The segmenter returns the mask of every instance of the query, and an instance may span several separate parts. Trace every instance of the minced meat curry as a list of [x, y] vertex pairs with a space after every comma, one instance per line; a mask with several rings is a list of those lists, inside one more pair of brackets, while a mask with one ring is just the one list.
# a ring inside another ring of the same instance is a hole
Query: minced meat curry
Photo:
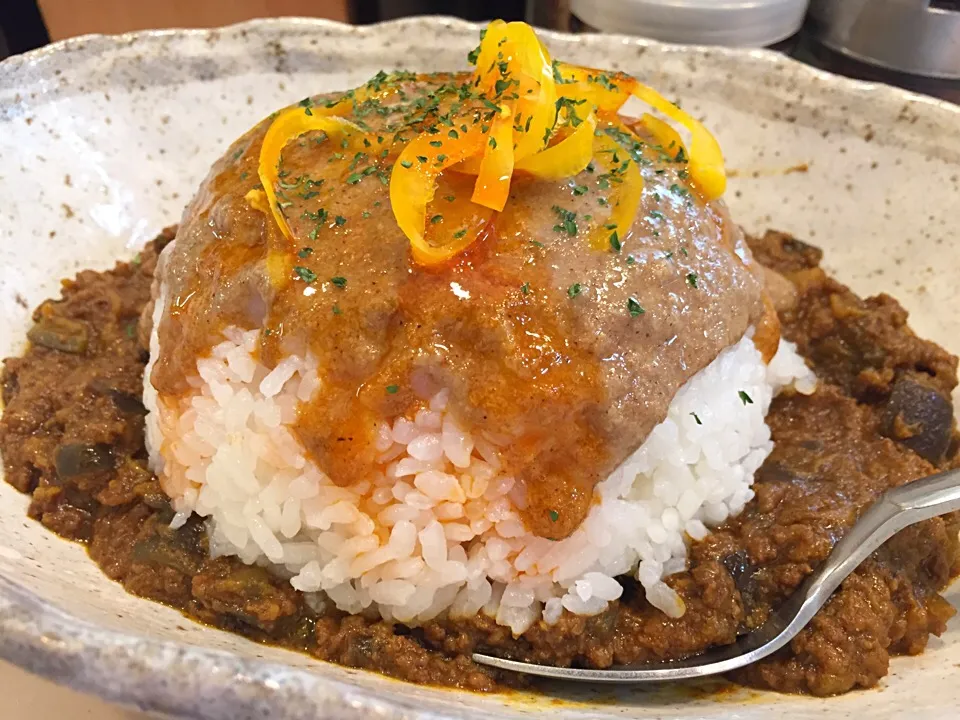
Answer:
[[[742, 513], [690, 548], [690, 570], [666, 579], [687, 605], [686, 615], [672, 620], [646, 603], [638, 585], [624, 577], [625, 594], [599, 616], [564, 615], [553, 627], [538, 623], [517, 639], [483, 613], [469, 620], [435, 620], [417, 629], [310, 605], [286, 580], [230, 557], [209, 558], [204, 525], [196, 516], [177, 531], [168, 527], [174, 511], [148, 467], [143, 435], [142, 375], [148, 358], [138, 321], [148, 300], [158, 252], [174, 235], [167, 230], [134, 260], [102, 273], [87, 271], [64, 283], [62, 297], [37, 308], [26, 355], [5, 360], [1, 381], [5, 408], [0, 427], [6, 481], [32, 496], [29, 515], [66, 538], [83, 542], [106, 574], [133, 593], [174, 606], [192, 618], [260, 641], [300, 650], [327, 661], [381, 672], [410, 681], [489, 691], [518, 678], [473, 664], [469, 654], [478, 651], [534, 662], [598, 667], [693, 655], [760, 625], [824, 558], [862, 511], [886, 490], [956, 464], [957, 444], [950, 393], [957, 383], [957, 359], [934, 344], [917, 338], [906, 325], [906, 312], [888, 295], [863, 300], [823, 273], [818, 249], [775, 232], [751, 241], [753, 253], [772, 273], [768, 280], [786, 338], [795, 342], [822, 382], [812, 397], [786, 393], [775, 400], [767, 418], [776, 445], [755, 479], [756, 497]], [[957, 571], [957, 516], [945, 516], [910, 527], [892, 539], [851, 575], [815, 619], [784, 651], [736, 674], [737, 682], [784, 691], [829, 695], [874, 685], [887, 671], [890, 655], [921, 653], [931, 633], [940, 634], [954, 611], [939, 594]]]

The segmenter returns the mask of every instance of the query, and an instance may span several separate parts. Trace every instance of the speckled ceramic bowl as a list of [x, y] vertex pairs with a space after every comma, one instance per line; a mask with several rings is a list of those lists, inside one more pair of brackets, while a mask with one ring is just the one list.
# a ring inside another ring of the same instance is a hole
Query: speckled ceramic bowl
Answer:
[[[75, 39], [0, 64], [0, 357], [19, 350], [31, 307], [56, 292], [58, 279], [82, 267], [106, 267], [176, 220], [210, 164], [233, 138], [273, 109], [313, 92], [357, 85], [381, 68], [439, 69], [465, 66], [465, 53], [475, 44], [478, 27], [444, 19], [417, 19], [364, 28], [306, 20], [261, 21], [220, 30], [159, 32]], [[921, 657], [895, 660], [880, 688], [825, 701], [735, 690], [717, 694], [702, 686], [632, 689], [552, 686], [546, 696], [481, 696], [424, 688], [325, 664], [193, 624], [171, 609], [129, 596], [103, 576], [80, 547], [58, 539], [25, 517], [26, 499], [0, 482], [0, 655], [42, 675], [142, 708], [197, 718], [447, 718], [532, 717], [548, 709], [557, 720], [606, 717], [738, 718], [752, 720], [782, 714], [794, 717], [880, 717], [908, 712], [923, 718], [955, 718], [960, 701], [960, 634], [956, 625]], [[640, 76], [706, 118], [721, 140], [736, 175], [729, 196], [736, 215], [749, 229], [784, 228], [824, 247], [828, 266], [861, 293], [891, 291], [912, 311], [914, 328], [957, 352], [960, 348], [958, 270], [960, 250], [954, 240], [960, 168], [960, 109], [883, 87], [858, 84], [824, 74], [770, 53], [671, 47], [622, 37], [545, 35], [555, 55], [574, 62], [620, 69]]]

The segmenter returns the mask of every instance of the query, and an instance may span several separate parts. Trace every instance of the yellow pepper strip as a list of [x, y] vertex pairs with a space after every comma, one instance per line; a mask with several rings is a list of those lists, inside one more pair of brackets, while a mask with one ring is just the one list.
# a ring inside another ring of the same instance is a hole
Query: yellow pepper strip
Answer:
[[534, 155], [528, 157], [516, 163], [515, 170], [531, 173], [538, 178], [550, 180], [562, 180], [576, 175], [583, 171], [594, 157], [594, 134], [597, 123], [595, 115], [591, 112], [571, 134], [556, 144]]
[[277, 224], [285, 237], [292, 240], [292, 233], [278, 203], [275, 186], [279, 179], [279, 168], [282, 152], [285, 146], [305, 133], [312, 131], [323, 131], [331, 138], [342, 137], [357, 139], [362, 138], [363, 132], [358, 126], [340, 117], [307, 115], [302, 107], [297, 106], [281, 112], [273, 122], [264, 137], [259, 158], [258, 174], [268, 201], [269, 207]]
[[610, 113], [619, 111], [629, 98], [636, 80], [626, 74], [614, 72], [606, 73], [600, 70], [577, 66], [557, 62], [556, 69], [563, 81], [557, 85], [559, 93], [564, 96], [585, 100], [600, 112]]
[[254, 209], [266, 215], [269, 215], [271, 211], [267, 197], [264, 191], [259, 189], [251, 189], [244, 197], [248, 204]]
[[722, 151], [716, 139], [700, 122], [652, 89], [639, 83], [635, 83], [632, 94], [664, 115], [686, 127], [691, 132], [691, 139], [689, 157], [690, 173], [692, 178], [708, 200], [714, 200], [723, 195], [726, 187], [726, 178]]
[[478, 177], [472, 197], [473, 202], [498, 212], [502, 211], [509, 196], [510, 184], [514, 168], [514, 156], [512, 119], [507, 108], [505, 112], [493, 120], [488, 137], [487, 143], [479, 169]]
[[[389, 187], [392, 210], [399, 227], [410, 240], [412, 253], [415, 261], [424, 265], [435, 265], [450, 259], [471, 244], [476, 238], [476, 233], [466, 233], [457, 239], [452, 228], [449, 242], [438, 245], [428, 244], [424, 237], [426, 218], [426, 208], [435, 195], [437, 177], [447, 168], [481, 151], [488, 137], [473, 125], [466, 133], [461, 133], [457, 140], [444, 143], [442, 161], [438, 149], [430, 145], [433, 136], [426, 134], [416, 137], [407, 144], [394, 165]], [[427, 162], [418, 161], [417, 156], [427, 157]]]
[[[617, 181], [612, 183], [613, 187], [612, 197], [608, 199], [611, 210], [606, 225], [616, 225], [615, 229], [600, 227], [593, 231], [590, 238], [591, 246], [597, 250], [607, 249], [610, 245], [610, 237], [613, 232], [617, 233], [619, 239], [624, 239], [634, 224], [642, 196], [643, 180], [637, 163], [631, 159], [624, 169], [618, 172]], [[627, 155], [626, 151], [615, 141], [604, 133], [596, 138], [597, 160], [609, 170], [622, 167], [612, 162], [612, 156], [616, 154], [622, 157]], [[621, 127], [622, 131], [629, 132], [625, 127]]]
[[550, 56], [530, 26], [525, 23], [494, 21], [489, 26], [481, 42], [475, 74], [476, 86], [500, 104], [500, 116], [493, 121], [490, 131], [491, 141], [477, 170], [478, 176], [473, 201], [499, 211], [503, 208], [508, 196], [514, 163], [541, 150], [546, 144], [556, 119], [556, 91]]
[[689, 157], [689, 154], [681, 136], [671, 125], [650, 114], [645, 114], [639, 119], [639, 124], [647, 130], [654, 139], [666, 152], [676, 156], [680, 149], [683, 149], [685, 155]]

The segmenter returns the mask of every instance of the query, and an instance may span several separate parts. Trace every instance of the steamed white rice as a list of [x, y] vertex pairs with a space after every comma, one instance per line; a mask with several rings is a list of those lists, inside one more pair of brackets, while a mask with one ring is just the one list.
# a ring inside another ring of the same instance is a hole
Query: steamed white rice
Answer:
[[[598, 498], [581, 527], [558, 542], [528, 534], [518, 514], [525, 502], [522, 488], [501, 466], [500, 449], [509, 439], [471, 430], [457, 420], [444, 389], [418, 387], [423, 404], [415, 416], [384, 419], [378, 431], [379, 471], [339, 488], [308, 457], [292, 431], [299, 403], [309, 400], [322, 382], [315, 358], [288, 357], [271, 370], [260, 364], [255, 353], [259, 332], [230, 328], [210, 356], [197, 361], [197, 375], [190, 379], [192, 394], [167, 404], [146, 381], [147, 442], [153, 464], [178, 513], [173, 524], [183, 524], [192, 512], [208, 518], [212, 552], [272, 566], [314, 602], [333, 602], [340, 610], [356, 614], [373, 608], [385, 619], [416, 625], [447, 611], [452, 616], [469, 616], [483, 610], [518, 635], [539, 619], [554, 624], [564, 610], [584, 616], [601, 612], [623, 592], [615, 576], [631, 574], [638, 579], [651, 603], [672, 618], [684, 615], [684, 603], [663, 579], [687, 568], [687, 542], [704, 538], [712, 528], [739, 512], [752, 497], [753, 475], [773, 448], [765, 417], [774, 394], [787, 385], [812, 393], [816, 381], [790, 342], [784, 342], [768, 366], [748, 336], [726, 350], [677, 392], [666, 418], [631, 457], [597, 487]], [[155, 329], [151, 348], [154, 358], [159, 351]]]

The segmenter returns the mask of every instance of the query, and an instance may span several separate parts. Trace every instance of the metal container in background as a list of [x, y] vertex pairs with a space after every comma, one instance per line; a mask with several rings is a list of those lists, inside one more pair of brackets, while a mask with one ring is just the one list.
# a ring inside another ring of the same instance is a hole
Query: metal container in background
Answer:
[[812, 31], [815, 39], [824, 46], [851, 59], [890, 70], [929, 78], [960, 79], [960, 3], [956, 0], [939, 2], [928, 0], [813, 0], [810, 14]]
[[809, 55], [801, 58], [831, 71], [865, 80], [893, 84], [960, 104], [960, 0], [813, 0], [807, 30]]

